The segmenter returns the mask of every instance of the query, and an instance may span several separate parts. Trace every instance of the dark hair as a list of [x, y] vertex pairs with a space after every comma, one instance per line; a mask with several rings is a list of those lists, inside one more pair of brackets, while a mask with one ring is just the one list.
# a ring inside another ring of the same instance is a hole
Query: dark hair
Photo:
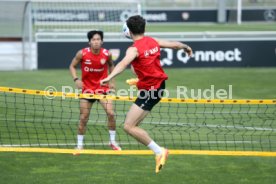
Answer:
[[91, 30], [93, 31], [89, 31], [87, 34], [87, 37], [90, 42], [91, 38], [94, 38], [92, 37], [96, 34], [99, 34], [101, 38], [102, 42], [103, 40], [103, 36], [104, 38], [103, 31], [97, 30]]
[[145, 30], [146, 21], [145, 20], [142, 16], [138, 15], [133, 16], [129, 17], [127, 21], [126, 22], [129, 29], [134, 35], [143, 34], [144, 34]]

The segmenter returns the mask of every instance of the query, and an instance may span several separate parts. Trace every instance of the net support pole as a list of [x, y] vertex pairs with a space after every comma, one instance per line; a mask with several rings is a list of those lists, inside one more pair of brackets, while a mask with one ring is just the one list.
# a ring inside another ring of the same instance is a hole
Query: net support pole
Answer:
[[240, 25], [242, 21], [242, 0], [237, 0], [237, 24]]

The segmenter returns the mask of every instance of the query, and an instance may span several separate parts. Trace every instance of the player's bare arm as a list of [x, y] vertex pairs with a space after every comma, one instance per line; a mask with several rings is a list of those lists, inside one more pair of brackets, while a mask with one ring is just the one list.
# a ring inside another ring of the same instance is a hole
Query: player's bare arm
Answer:
[[161, 48], [165, 48], [180, 49], [184, 49], [184, 50], [188, 55], [190, 57], [192, 56], [193, 52], [191, 47], [187, 45], [177, 41], [170, 41], [158, 39], [155, 39], [158, 43]]
[[77, 72], [76, 68], [81, 61], [82, 57], [82, 52], [81, 50], [77, 52], [74, 58], [73, 58], [71, 63], [69, 67], [70, 71], [76, 86], [78, 89], [82, 89], [82, 81], [78, 79]]
[[135, 47], [131, 47], [127, 49], [125, 57], [116, 65], [114, 69], [108, 77], [100, 81], [101, 85], [108, 83], [109, 81], [119, 74], [124, 71], [127, 66], [137, 57], [138, 53], [137, 49]]
[[[113, 71], [115, 66], [114, 65], [112, 58], [112, 54], [113, 53], [109, 52], [109, 57], [108, 62], [107, 60], [109, 70], [109, 74], [113, 72], [111, 71]], [[113, 79], [112, 80], [111, 79], [109, 83], [109, 87], [111, 90], [115, 90], [116, 86], [115, 88], [115, 80]]]

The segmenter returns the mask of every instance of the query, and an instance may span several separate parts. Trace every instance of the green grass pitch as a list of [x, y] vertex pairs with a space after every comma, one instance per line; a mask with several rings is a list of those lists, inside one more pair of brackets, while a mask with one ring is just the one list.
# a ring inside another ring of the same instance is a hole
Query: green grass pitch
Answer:
[[[43, 184], [52, 183], [71, 183], [73, 184], [84, 183], [171, 183], [273, 183], [276, 179], [275, 175], [276, 169], [276, 158], [272, 157], [201, 156], [187, 155], [178, 156], [174, 155], [170, 156], [167, 164], [162, 172], [157, 175], [154, 172], [154, 156], [116, 156], [94, 155], [82, 155], [75, 157], [71, 155], [57, 154], [23, 153], [0, 153], [0, 165], [1, 171], [0, 180], [9, 183], [39, 183]], [[276, 88], [274, 84], [276, 76], [276, 68], [210, 68], [188, 69], [165, 69], [170, 78], [167, 84], [167, 89], [172, 92], [172, 96], [175, 96], [174, 90], [176, 85], [184, 85], [189, 88], [202, 89], [209, 88], [211, 84], [219, 88], [225, 88], [229, 85], [233, 85], [233, 98], [241, 99], [246, 98], [265, 98], [263, 99], [275, 98], [275, 94]], [[67, 85], [74, 86], [68, 70], [42, 70], [38, 71], [30, 71], [0, 72], [1, 81], [0, 86], [5, 86], [32, 89], [38, 89], [42, 90], [47, 86], [53, 86], [60, 90], [62, 85]], [[128, 69], [116, 79], [117, 88], [127, 88], [126, 79], [133, 77]]]

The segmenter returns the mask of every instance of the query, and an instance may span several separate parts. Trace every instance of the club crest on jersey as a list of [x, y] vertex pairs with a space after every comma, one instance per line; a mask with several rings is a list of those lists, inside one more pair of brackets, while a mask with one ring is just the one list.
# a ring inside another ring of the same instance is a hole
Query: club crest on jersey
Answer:
[[85, 60], [85, 62], [83, 63], [91, 65], [92, 64], [90, 60]]
[[101, 59], [100, 62], [103, 66], [106, 62], [106, 59]]

